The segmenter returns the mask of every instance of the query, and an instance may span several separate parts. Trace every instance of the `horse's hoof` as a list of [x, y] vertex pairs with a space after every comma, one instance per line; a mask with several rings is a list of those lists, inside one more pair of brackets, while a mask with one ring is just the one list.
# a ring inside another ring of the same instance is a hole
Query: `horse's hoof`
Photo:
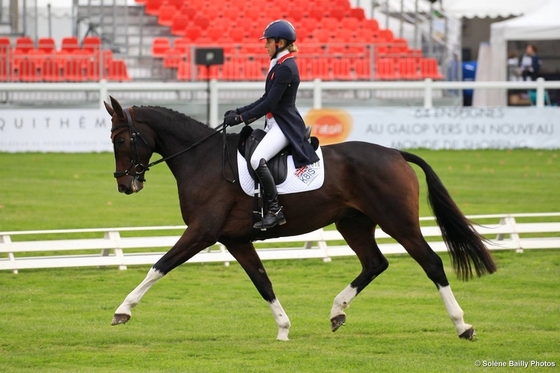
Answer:
[[346, 315], [344, 314], [340, 314], [332, 318], [331, 319], [331, 326], [332, 332], [333, 332], [337, 331], [340, 327], [344, 325], [346, 320]]
[[459, 338], [470, 340], [472, 340], [474, 335], [476, 335], [474, 328], [472, 328], [472, 327], [468, 329], [461, 334], [460, 333]]
[[125, 323], [129, 321], [131, 316], [127, 314], [115, 314], [112, 320], [111, 325], [125, 324]]

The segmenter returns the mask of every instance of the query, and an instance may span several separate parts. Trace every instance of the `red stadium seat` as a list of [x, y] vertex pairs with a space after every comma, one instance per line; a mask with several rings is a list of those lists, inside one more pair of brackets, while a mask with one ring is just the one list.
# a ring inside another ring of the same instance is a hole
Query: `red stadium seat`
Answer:
[[37, 66], [34, 61], [27, 59], [19, 61], [18, 68], [18, 80], [24, 82], [37, 82], [41, 80], [40, 76], [38, 74]]
[[351, 63], [356, 79], [361, 80], [371, 80], [371, 68], [370, 59], [366, 57], [358, 57], [356, 58], [351, 58]]
[[349, 13], [346, 8], [347, 7], [336, 6], [329, 9], [328, 13], [329, 19], [333, 19], [339, 21], [340, 21], [349, 14]]
[[423, 58], [421, 61], [421, 77], [424, 78], [430, 78], [435, 80], [439, 80], [443, 79], [443, 77], [438, 68], [437, 61], [435, 58]]
[[188, 5], [190, 3], [185, 3], [181, 9], [180, 10], [178, 15], [184, 16], [185, 17], [189, 20], [192, 20], [197, 14], [198, 10]]
[[171, 5], [176, 8], [175, 9], [179, 11], [187, 2], [186, 0], [166, 0], [167, 5]]
[[350, 62], [348, 58], [335, 58], [331, 60], [333, 79], [336, 80], [352, 80], [353, 78]]
[[191, 80], [191, 70], [192, 66], [191, 65], [188, 61], [183, 61], [185, 62], [180, 63], [178, 67], [177, 74], [177, 79], [180, 80]]
[[380, 29], [379, 32], [380, 41], [383, 42], [392, 42], [394, 37], [392, 31], [388, 29]]
[[376, 74], [375, 76], [377, 80], [396, 80], [400, 76], [398, 76], [394, 60], [390, 58], [381, 58], [376, 61]]
[[182, 36], [185, 34], [185, 30], [190, 24], [190, 20], [185, 16], [181, 14], [175, 17], [172, 22], [170, 31], [172, 35]]
[[171, 45], [168, 37], [157, 37], [153, 39], [152, 44], [152, 56], [159, 58], [163, 58], [165, 55], [167, 51], [171, 49]]
[[0, 81], [7, 81], [8, 77], [8, 71], [7, 60], [3, 58], [0, 58]]
[[349, 16], [357, 20], [363, 20], [365, 19], [365, 15], [364, 10], [363, 8], [351, 8], [349, 12]]
[[420, 78], [418, 69], [418, 65], [413, 58], [399, 58], [398, 69], [400, 78], [410, 80], [416, 80]]
[[357, 20], [351, 17], [343, 17], [339, 22], [341, 31], [342, 30], [348, 30], [353, 32], [357, 28], [358, 22]]
[[266, 76], [267, 70], [267, 66], [260, 61], [248, 61], [243, 64], [243, 75], [245, 80], [263, 80]]
[[72, 52], [75, 50], [79, 50], [80, 48], [79, 42], [77, 37], [64, 37], [62, 40], [60, 51]]
[[177, 15], [177, 10], [173, 5], [167, 4], [163, 4], [159, 10], [158, 17], [158, 24], [164, 26], [171, 26], [173, 22], [173, 18]]
[[164, 58], [164, 67], [169, 68], [177, 68], [179, 65], [181, 63], [187, 59], [188, 49], [191, 43], [189, 39], [183, 38], [179, 38], [181, 39], [176, 39], [174, 43], [174, 47], [165, 51]]
[[210, 22], [208, 18], [203, 16], [196, 16], [192, 21], [194, 25], [198, 27], [203, 30], [206, 30], [210, 24]]
[[91, 60], [87, 62], [85, 70], [85, 80], [90, 81], [99, 81], [101, 77], [101, 75], [100, 68], [101, 70], [100, 62], [96, 60]]
[[316, 58], [312, 59], [311, 64], [311, 74], [314, 79], [331, 80], [331, 73], [329, 64], [330, 60], [321, 56], [320, 58]]
[[331, 33], [337, 32], [338, 29], [340, 25], [340, 21], [334, 18], [324, 18], [320, 23], [320, 28], [327, 31]]
[[76, 82], [80, 82], [84, 80], [84, 76], [81, 61], [74, 59], [69, 59], [65, 61], [63, 70], [62, 75], [65, 81]]
[[38, 44], [37, 49], [42, 51], [45, 53], [54, 53], [56, 50], [56, 45], [54, 39], [50, 37], [43, 37], [38, 40]]
[[183, 36], [192, 43], [195, 43], [202, 35], [202, 31], [200, 28], [193, 26], [186, 28], [183, 33]]
[[113, 60], [109, 63], [107, 75], [107, 79], [111, 81], [126, 81], [130, 80], [127, 70], [127, 66], [123, 60]]
[[16, 40], [15, 47], [15, 51], [19, 51], [19, 52], [24, 54], [35, 48], [33, 40], [29, 37], [18, 37]]
[[41, 76], [43, 81], [50, 82], [59, 82], [63, 80], [61, 73], [59, 64], [55, 60], [47, 58], [43, 61], [41, 69]]
[[159, 10], [164, 3], [164, 0], [148, 0], [145, 4], [145, 13], [151, 15], [155, 15], [156, 17], [159, 13]]

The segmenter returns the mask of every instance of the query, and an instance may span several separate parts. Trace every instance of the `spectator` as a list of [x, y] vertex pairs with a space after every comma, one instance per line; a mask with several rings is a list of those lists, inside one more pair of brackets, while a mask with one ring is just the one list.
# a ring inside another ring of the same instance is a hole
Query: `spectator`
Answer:
[[541, 66], [542, 62], [540, 58], [537, 54], [537, 47], [532, 44], [527, 44], [526, 51], [523, 55], [520, 61], [520, 64], [522, 80], [529, 81], [536, 80]]

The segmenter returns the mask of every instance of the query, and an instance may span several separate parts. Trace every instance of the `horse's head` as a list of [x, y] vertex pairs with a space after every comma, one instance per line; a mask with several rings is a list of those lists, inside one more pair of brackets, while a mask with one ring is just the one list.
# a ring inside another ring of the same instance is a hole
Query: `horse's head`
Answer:
[[111, 96], [111, 105], [104, 101], [107, 112], [112, 116], [112, 123], [111, 136], [116, 164], [116, 170], [113, 176], [117, 179], [118, 191], [122, 193], [131, 194], [139, 191], [143, 188], [143, 184], [145, 180], [144, 175], [148, 169], [147, 165], [151, 156], [153, 151], [146, 140], [140, 133], [135, 125], [132, 108], [127, 108], [123, 109], [119, 102]]

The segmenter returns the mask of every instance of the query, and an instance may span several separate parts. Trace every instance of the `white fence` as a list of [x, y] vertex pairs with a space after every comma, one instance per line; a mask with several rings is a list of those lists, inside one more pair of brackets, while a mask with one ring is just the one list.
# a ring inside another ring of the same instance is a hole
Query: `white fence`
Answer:
[[[151, 251], [158, 248], [168, 249], [175, 244], [181, 233], [169, 235], [165, 232], [182, 232], [186, 226], [160, 226], [162, 227], [112, 228], [57, 230], [0, 232], [0, 270], [10, 270], [17, 274], [22, 269], [97, 266], [116, 266], [120, 269], [125, 269], [130, 265], [141, 265], [154, 264], [165, 253]], [[507, 214], [470, 216], [471, 220], [480, 224], [476, 226], [477, 231], [489, 239], [488, 246], [490, 250], [516, 250], [521, 253], [524, 249], [560, 249], [560, 213], [541, 213], [539, 214]], [[309, 233], [297, 236], [277, 238], [255, 243], [259, 255], [262, 260], [320, 258], [327, 262], [333, 257], [354, 255], [353, 251], [346, 245], [339, 231], [320, 229]], [[216, 245], [194, 256], [188, 263], [215, 262], [222, 262], [227, 265], [235, 260], [222, 245]], [[434, 251], [439, 252], [447, 251], [438, 226], [422, 226], [422, 231]], [[379, 228], [375, 233], [383, 254], [405, 253], [403, 247], [393, 241]], [[269, 243], [281, 244], [286, 246], [281, 248], [266, 248]], [[433, 223], [434, 218], [422, 218], [419, 220]], [[91, 235], [100, 237], [83, 238]], [[72, 236], [79, 238], [67, 238]]]
[[[212, 80], [208, 84], [204, 82], [134, 82], [120, 83], [101, 80], [100, 82], [84, 83], [3, 83], [0, 87], [0, 92], [49, 92], [66, 91], [73, 92], [98, 91], [100, 109], [104, 109], [103, 103], [111, 92], [178, 92], [183, 91], [200, 92], [209, 91], [209, 101], [210, 125], [214, 126], [218, 125], [220, 119], [218, 105], [221, 92], [234, 91], [251, 91], [262, 92], [264, 88], [262, 82], [223, 82]], [[381, 91], [387, 90], [402, 91], [416, 91], [423, 92], [424, 108], [432, 108], [435, 92], [471, 89], [492, 89], [502, 91], [504, 98], [508, 89], [529, 90], [536, 90], [536, 107], [541, 108], [545, 106], [545, 90], [550, 89], [560, 89], [560, 81], [545, 81], [541, 78], [531, 82], [467, 81], [433, 81], [429, 79], [422, 81], [354, 81], [348, 82], [315, 80], [311, 82], [301, 82], [300, 91], [312, 91], [313, 97], [313, 108], [317, 109], [322, 108], [323, 96], [323, 91], [331, 90], [346, 91], [358, 90]]]

